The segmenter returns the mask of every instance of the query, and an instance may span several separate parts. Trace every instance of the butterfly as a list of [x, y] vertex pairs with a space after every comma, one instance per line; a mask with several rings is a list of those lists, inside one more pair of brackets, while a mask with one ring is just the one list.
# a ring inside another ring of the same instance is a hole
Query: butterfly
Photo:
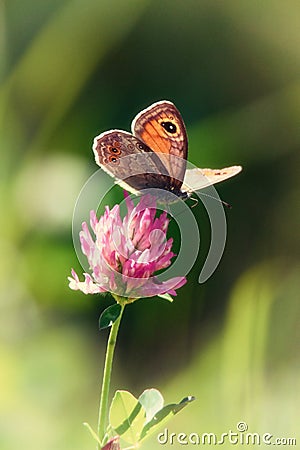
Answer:
[[93, 149], [96, 163], [106, 172], [117, 180], [115, 181], [129, 191], [136, 194], [147, 188], [156, 188], [173, 194], [177, 197], [185, 200], [190, 197], [193, 192], [227, 179], [237, 174], [242, 170], [242, 166], [233, 166], [221, 169], [187, 169], [188, 142], [186, 128], [180, 113], [172, 102], [164, 100], [155, 103], [140, 112], [134, 119], [131, 126], [132, 133], [121, 130], [115, 129], [104, 132], [94, 138]]

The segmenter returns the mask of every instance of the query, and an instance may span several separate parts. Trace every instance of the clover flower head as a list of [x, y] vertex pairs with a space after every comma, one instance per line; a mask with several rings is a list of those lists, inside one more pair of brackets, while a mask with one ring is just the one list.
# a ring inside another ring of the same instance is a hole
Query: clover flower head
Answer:
[[176, 290], [186, 283], [186, 278], [182, 276], [171, 278], [161, 282], [155, 273], [170, 266], [171, 260], [175, 255], [172, 251], [173, 239], [166, 236], [169, 220], [165, 211], [157, 218], [156, 199], [150, 195], [143, 195], [136, 207], [126, 192], [125, 197], [127, 213], [122, 220], [120, 213], [120, 206], [116, 205], [111, 209], [107, 206], [103, 215], [98, 221], [95, 211], [90, 211], [90, 225], [93, 232], [93, 237], [89, 230], [88, 226], [84, 221], [80, 235], [80, 239], [82, 251], [86, 256], [91, 270], [91, 274], [84, 273], [85, 281], [80, 281], [76, 273], [72, 268], [72, 277], [69, 277], [69, 287], [74, 290], [80, 290], [86, 294], [92, 293], [110, 292], [118, 296], [134, 299], [142, 297], [149, 297], [168, 293], [176, 296]]

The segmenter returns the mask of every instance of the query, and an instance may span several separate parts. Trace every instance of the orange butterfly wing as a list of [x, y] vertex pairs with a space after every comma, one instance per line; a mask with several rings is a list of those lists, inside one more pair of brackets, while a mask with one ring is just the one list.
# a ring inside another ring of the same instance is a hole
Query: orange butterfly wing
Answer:
[[186, 129], [182, 117], [174, 104], [168, 101], [161, 101], [155, 103], [146, 109], [140, 112], [135, 118], [132, 123], [132, 133], [156, 153], [157, 153], [167, 169], [171, 178], [171, 183], [175, 190], [180, 190], [184, 177], [186, 169], [186, 163], [188, 147], [188, 143]]

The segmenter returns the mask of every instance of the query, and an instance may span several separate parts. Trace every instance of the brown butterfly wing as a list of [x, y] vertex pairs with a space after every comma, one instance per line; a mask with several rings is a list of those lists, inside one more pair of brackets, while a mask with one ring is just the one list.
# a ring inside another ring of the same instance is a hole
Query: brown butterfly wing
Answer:
[[144, 143], [139, 139], [131, 134], [121, 130], [111, 130], [101, 134], [94, 139], [93, 149], [96, 162], [102, 169], [112, 176], [124, 187], [134, 193], [146, 188], [157, 188], [170, 190], [171, 181], [166, 168], [159, 157]]
[[167, 168], [171, 178], [171, 184], [175, 191], [179, 191], [183, 181], [186, 169], [186, 163], [188, 147], [188, 143], [186, 129], [182, 117], [174, 104], [168, 101], [161, 101], [152, 105], [138, 114], [132, 122], [132, 133], [155, 152], [157, 153]]

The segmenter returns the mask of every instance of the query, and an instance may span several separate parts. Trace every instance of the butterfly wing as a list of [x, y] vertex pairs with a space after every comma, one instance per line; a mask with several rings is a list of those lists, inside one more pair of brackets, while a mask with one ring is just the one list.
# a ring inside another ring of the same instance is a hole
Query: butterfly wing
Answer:
[[146, 109], [140, 112], [135, 118], [132, 123], [132, 133], [152, 150], [158, 154], [164, 165], [167, 168], [171, 178], [171, 186], [176, 191], [180, 191], [181, 186], [185, 175], [188, 144], [186, 129], [182, 117], [174, 104], [168, 101], [161, 101], [155, 103]]
[[227, 168], [219, 169], [202, 169], [198, 168], [190, 169], [186, 170], [184, 181], [182, 189], [188, 192], [198, 191], [206, 187], [219, 182], [223, 181], [236, 175], [242, 170], [242, 166], [232, 166]]
[[93, 147], [96, 163], [106, 172], [111, 176], [115, 178], [120, 185], [131, 192], [136, 193], [145, 188], [158, 188], [163, 189], [170, 184], [170, 178], [167, 170], [158, 156], [144, 143], [141, 140], [129, 133], [121, 130], [110, 130], [95, 137]]
[[132, 134], [121, 130], [110, 130], [95, 137], [93, 147], [96, 163], [105, 171], [117, 180], [119, 184], [134, 193], [146, 188], [157, 188], [175, 192], [179, 197], [186, 198], [185, 191], [189, 193], [202, 189], [210, 185], [220, 182], [237, 174], [242, 170], [241, 166], [234, 166], [222, 169], [192, 169], [186, 170], [186, 164], [188, 145], [186, 130], [182, 117], [174, 104], [168, 101], [161, 101], [154, 104], [137, 115], [132, 123]]

